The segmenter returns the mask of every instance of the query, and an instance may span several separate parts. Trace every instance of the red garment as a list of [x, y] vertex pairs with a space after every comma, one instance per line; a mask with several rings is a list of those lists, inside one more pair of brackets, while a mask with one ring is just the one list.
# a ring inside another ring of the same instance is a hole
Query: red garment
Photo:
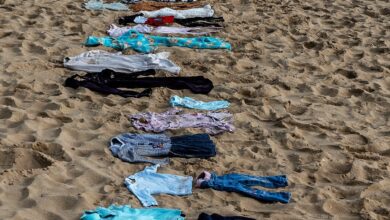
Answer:
[[154, 26], [160, 26], [168, 24], [172, 24], [174, 21], [174, 16], [165, 16], [161, 17], [153, 18], [148, 18], [146, 22], [144, 23], [146, 24]]

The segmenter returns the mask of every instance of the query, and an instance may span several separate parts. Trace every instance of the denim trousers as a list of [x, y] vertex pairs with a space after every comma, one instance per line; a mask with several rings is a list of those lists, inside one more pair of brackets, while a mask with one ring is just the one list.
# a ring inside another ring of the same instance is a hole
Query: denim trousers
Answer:
[[253, 188], [250, 187], [257, 186], [261, 186], [267, 188], [275, 188], [284, 187], [288, 185], [287, 177], [284, 175], [274, 176], [270, 176], [264, 177], [233, 173], [220, 176], [217, 176], [213, 173], [210, 180], [202, 182], [201, 187], [204, 188], [212, 188], [216, 190], [231, 192], [235, 192], [266, 202], [275, 202], [288, 203], [292, 194], [288, 192], [271, 192]]

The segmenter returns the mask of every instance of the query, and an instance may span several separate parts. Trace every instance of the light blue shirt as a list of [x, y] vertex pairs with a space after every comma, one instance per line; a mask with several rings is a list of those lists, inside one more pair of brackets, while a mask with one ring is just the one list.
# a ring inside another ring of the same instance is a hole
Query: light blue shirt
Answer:
[[217, 110], [227, 108], [228, 108], [230, 104], [229, 102], [224, 100], [220, 101], [216, 101], [206, 102], [196, 100], [189, 97], [186, 97], [182, 98], [178, 96], [172, 96], [170, 99], [170, 103], [172, 107], [177, 107], [175, 106], [204, 110], [212, 110], [210, 111]]
[[193, 178], [190, 176], [181, 176], [169, 174], [163, 174], [157, 173], [157, 168], [161, 165], [157, 164], [152, 166], [146, 167], [144, 170], [127, 177], [125, 180], [125, 184], [130, 191], [141, 201], [142, 205], [146, 207], [155, 205], [159, 205], [152, 195], [153, 194], [166, 194], [183, 196], [192, 194], [192, 182]]
[[94, 210], [89, 210], [84, 212], [83, 217], [82, 215], [81, 220], [184, 220], [184, 217], [181, 217], [181, 211], [176, 209], [152, 208], [132, 208], [126, 205], [120, 206], [112, 205], [107, 208], [103, 207], [98, 207]]

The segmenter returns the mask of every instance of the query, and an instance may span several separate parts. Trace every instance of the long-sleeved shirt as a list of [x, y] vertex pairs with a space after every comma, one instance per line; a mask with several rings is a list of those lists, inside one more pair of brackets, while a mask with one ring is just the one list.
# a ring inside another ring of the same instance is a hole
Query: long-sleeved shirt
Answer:
[[135, 194], [136, 197], [141, 201], [142, 205], [146, 207], [155, 205], [159, 205], [152, 195], [153, 194], [166, 194], [182, 196], [192, 194], [192, 182], [193, 178], [190, 176], [181, 176], [169, 174], [163, 174], [157, 173], [157, 168], [161, 165], [157, 164], [152, 166], [146, 167], [144, 170], [127, 177], [125, 180], [125, 183], [129, 191]]
[[171, 109], [163, 113], [148, 112], [135, 114], [130, 116], [133, 126], [138, 129], [142, 129], [146, 131], [161, 132], [168, 130], [173, 130], [183, 128], [203, 128], [208, 133], [213, 134], [217, 134], [221, 133], [225, 131], [234, 131], [233, 120], [233, 114], [226, 112], [210, 112], [204, 113], [182, 114], [177, 114], [183, 111], [176, 109]]

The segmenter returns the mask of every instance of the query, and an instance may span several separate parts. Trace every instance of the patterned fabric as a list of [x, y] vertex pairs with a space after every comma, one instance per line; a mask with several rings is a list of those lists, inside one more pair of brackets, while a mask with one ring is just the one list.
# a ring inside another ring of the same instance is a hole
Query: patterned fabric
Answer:
[[157, 173], [157, 168], [161, 165], [157, 164], [152, 166], [147, 167], [142, 171], [129, 176], [125, 179], [125, 184], [130, 192], [131, 191], [141, 202], [144, 207], [158, 205], [157, 201], [153, 198], [152, 194], [165, 194], [183, 196], [192, 194], [192, 182], [193, 178], [190, 176], [181, 176], [169, 174], [163, 174]]
[[292, 194], [288, 192], [270, 192], [250, 187], [255, 186], [260, 186], [268, 188], [276, 188], [288, 186], [288, 181], [286, 175], [274, 176], [268, 176], [264, 177], [233, 173], [231, 174], [226, 174], [218, 177], [215, 173], [211, 173], [211, 177], [209, 179], [208, 177], [210, 173], [204, 171], [197, 179], [197, 186], [200, 182], [200, 188], [211, 188], [219, 191], [236, 192], [256, 199], [261, 201], [268, 202], [275, 202], [288, 203]]
[[224, 100], [220, 101], [205, 102], [196, 100], [189, 97], [186, 97], [182, 98], [178, 96], [172, 96], [170, 99], [170, 103], [172, 107], [183, 107], [195, 109], [206, 110], [210, 110], [212, 111], [227, 108], [229, 107], [230, 103]]
[[201, 8], [195, 8], [184, 10], [176, 10], [169, 8], [164, 8], [154, 11], [140, 11], [139, 13], [143, 14], [144, 17], [151, 18], [167, 16], [174, 16], [175, 18], [182, 19], [198, 17], [212, 17], [214, 14], [214, 10], [210, 7], [212, 6], [208, 4]]
[[118, 38], [106, 37], [96, 37], [92, 36], [88, 37], [85, 43], [86, 46], [97, 46], [101, 45], [119, 50], [132, 49], [136, 51], [144, 53], [148, 53], [152, 52], [157, 49], [158, 46], [165, 46], [170, 47], [175, 46], [192, 48], [201, 49], [226, 49], [230, 50], [232, 45], [220, 39], [212, 37], [195, 37], [189, 38], [171, 37], [151, 36], [144, 35], [134, 30], [130, 30]]
[[233, 125], [233, 117], [231, 113], [225, 112], [194, 113], [190, 114], [177, 114], [183, 111], [180, 110], [172, 109], [166, 112], [162, 113], [158, 113], [150, 112], [135, 114], [129, 116], [132, 121], [133, 126], [138, 129], [142, 129], [146, 131], [161, 132], [168, 130], [174, 130], [184, 128], [203, 128], [207, 133], [212, 134], [218, 134], [227, 131], [231, 132], [235, 129]]
[[83, 217], [82, 215], [81, 220], [140, 220], [184, 220], [184, 217], [181, 216], [181, 210], [174, 209], [156, 208], [132, 208], [126, 205], [120, 206], [112, 205], [107, 208], [103, 207], [98, 207], [94, 210], [84, 211]]
[[193, 35], [204, 35], [216, 32], [218, 32], [220, 28], [207, 28], [185, 27], [172, 27], [166, 26], [154, 27], [146, 25], [139, 24], [135, 26], [127, 27], [119, 27], [114, 24], [112, 24], [107, 32], [112, 37], [119, 37], [121, 36], [130, 30], [134, 30], [140, 32], [140, 33], [155, 34], [172, 34]]

